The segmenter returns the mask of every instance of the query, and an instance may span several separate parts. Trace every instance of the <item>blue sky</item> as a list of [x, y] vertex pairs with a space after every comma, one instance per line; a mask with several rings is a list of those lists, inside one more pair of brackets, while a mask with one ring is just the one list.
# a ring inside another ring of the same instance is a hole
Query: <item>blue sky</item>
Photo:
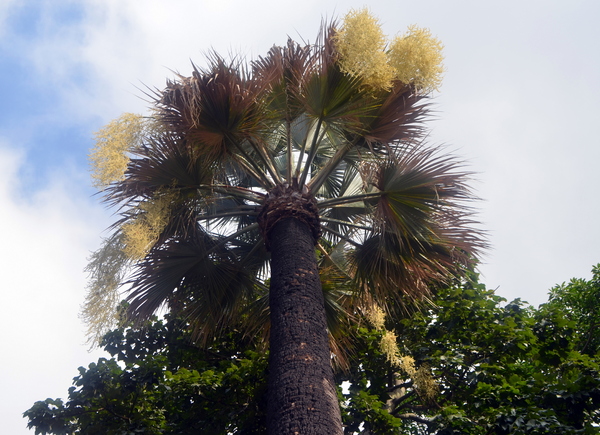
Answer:
[[69, 70], [60, 72], [52, 65], [44, 65], [53, 54], [40, 55], [39, 50], [44, 50], [43, 44], [51, 43], [51, 38], [76, 38], [81, 36], [81, 31], [74, 30], [82, 18], [83, 8], [74, 4], [45, 5], [41, 2], [25, 2], [8, 10], [10, 14], [5, 20], [0, 47], [0, 57], [2, 61], [0, 71], [0, 92], [2, 96], [0, 124], [3, 139], [20, 152], [26, 154], [26, 163], [21, 169], [22, 187], [28, 190], [47, 182], [51, 172], [68, 164], [82, 167], [86, 160], [86, 152], [84, 144], [89, 142], [90, 130], [95, 123], [90, 119], [75, 119], [69, 108], [69, 99], [65, 92], [69, 84], [75, 83], [79, 88], [84, 88], [86, 83], [83, 64], [64, 65]]
[[[94, 131], [123, 112], [143, 112], [145, 107], [141, 90], [144, 85], [161, 88], [173, 71], [190, 74], [190, 60], [202, 65], [204, 53], [213, 48], [221, 53], [240, 52], [250, 57], [265, 53], [272, 44], [283, 44], [288, 36], [313, 40], [323, 17], [341, 16], [351, 7], [362, 7], [365, 2], [325, 0], [290, 1], [192, 0], [6, 0], [0, 4], [0, 224], [4, 230], [0, 280], [5, 310], [5, 326], [0, 332], [4, 358], [0, 358], [0, 416], [5, 434], [29, 434], [20, 414], [38, 400], [65, 396], [78, 367], [94, 361], [101, 353], [88, 354], [78, 313], [85, 294], [86, 277], [83, 272], [89, 252], [95, 250], [112, 218], [93, 195], [86, 165]], [[519, 297], [535, 304], [544, 303], [549, 287], [574, 277], [590, 277], [591, 266], [600, 262], [599, 187], [600, 145], [596, 128], [600, 119], [600, 29], [596, 23], [600, 10], [597, 1], [517, 1], [493, 2], [435, 0], [408, 2], [373, 0], [369, 6], [391, 37], [413, 23], [427, 27], [444, 42], [447, 72], [440, 93], [435, 95], [436, 119], [430, 123], [432, 144], [448, 144], [476, 174], [473, 186], [482, 199], [479, 216], [493, 246], [480, 268], [483, 282], [509, 300]]]

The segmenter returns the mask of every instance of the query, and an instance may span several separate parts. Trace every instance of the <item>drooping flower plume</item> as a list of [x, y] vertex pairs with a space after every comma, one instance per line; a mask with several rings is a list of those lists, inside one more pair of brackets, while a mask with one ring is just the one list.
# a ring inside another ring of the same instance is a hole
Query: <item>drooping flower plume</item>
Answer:
[[105, 126], [95, 134], [96, 143], [90, 152], [89, 158], [92, 169], [92, 184], [96, 187], [101, 190], [114, 182], [123, 180], [129, 159], [128, 153], [139, 145], [139, 140], [143, 137], [142, 133], [144, 125], [142, 116], [130, 113], [125, 113]]
[[407, 355], [402, 355], [398, 346], [396, 332], [385, 329], [385, 313], [379, 306], [375, 305], [367, 311], [366, 315], [367, 319], [376, 330], [382, 333], [380, 344], [380, 348], [387, 360], [392, 366], [401, 370], [414, 381], [416, 389], [420, 395], [429, 400], [435, 397], [438, 391], [438, 387], [431, 373], [430, 369], [425, 364], [416, 369], [414, 357]]

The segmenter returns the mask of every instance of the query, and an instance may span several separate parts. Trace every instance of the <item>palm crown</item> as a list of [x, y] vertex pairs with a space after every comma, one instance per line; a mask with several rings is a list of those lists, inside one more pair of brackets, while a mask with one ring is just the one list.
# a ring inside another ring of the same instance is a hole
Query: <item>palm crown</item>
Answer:
[[[93, 255], [89, 268], [92, 278], [85, 314], [94, 327], [101, 327], [130, 266], [134, 268], [128, 284], [129, 315], [144, 319], [166, 304], [171, 309], [184, 311], [197, 322], [199, 335], [206, 337], [237, 320], [249, 305], [266, 309], [269, 271], [268, 232], [281, 220], [292, 216], [310, 226], [316, 244], [323, 283], [343, 282], [347, 301], [378, 304], [391, 311], [405, 305], [407, 300], [427, 296], [432, 283], [443, 281], [471, 262], [484, 243], [471, 224], [469, 202], [473, 198], [465, 183], [468, 175], [455, 158], [424, 144], [423, 122], [428, 115], [427, 94], [432, 88], [423, 84], [423, 64], [398, 74], [399, 63], [388, 62], [383, 74], [373, 74], [377, 66], [351, 63], [352, 27], [350, 23], [339, 31], [325, 25], [315, 44], [300, 45], [290, 40], [285, 47], [273, 47], [267, 54], [248, 65], [239, 59], [227, 61], [214, 53], [205, 68], [194, 67], [191, 77], [178, 76], [161, 91], [153, 91], [153, 116], [146, 118], [126, 115], [98, 133], [98, 148], [93, 152], [98, 178], [108, 204], [119, 207], [120, 216], [102, 249]], [[114, 172], [114, 159], [106, 155], [112, 146], [112, 153], [130, 155], [123, 170]], [[330, 310], [341, 304], [340, 294], [334, 292], [325, 299]], [[433, 82], [439, 85], [439, 64]], [[386, 54], [383, 46], [374, 50]], [[326, 290], [339, 286], [323, 285]]]

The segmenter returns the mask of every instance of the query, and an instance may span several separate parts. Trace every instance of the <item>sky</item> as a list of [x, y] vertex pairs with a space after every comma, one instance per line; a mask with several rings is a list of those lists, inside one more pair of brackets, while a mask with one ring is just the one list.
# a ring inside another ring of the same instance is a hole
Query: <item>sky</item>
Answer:
[[[288, 37], [313, 41], [323, 18], [342, 17], [349, 9], [365, 7], [365, 1], [216, 0], [3, 0], [0, 4], [0, 226], [4, 229], [0, 260], [0, 288], [4, 309], [4, 324], [0, 332], [0, 418], [3, 434], [29, 434], [21, 414], [40, 399], [65, 397], [78, 368], [105, 356], [99, 349], [89, 352], [79, 314], [86, 287], [85, 265], [90, 252], [97, 249], [113, 216], [103, 207], [91, 186], [86, 158], [95, 131], [124, 112], [145, 113], [144, 88], [160, 88], [176, 73], [191, 75], [191, 61], [201, 66], [211, 49], [223, 54], [240, 53], [250, 59], [267, 52], [270, 46], [284, 44]], [[600, 263], [600, 194], [600, 149], [597, 128], [600, 118], [600, 4], [594, 0], [496, 2], [431, 0], [415, 1], [384, 0], [367, 3], [389, 37], [404, 32], [409, 24], [427, 27], [444, 43], [446, 74], [440, 92], [433, 94], [435, 117], [429, 124], [431, 144], [448, 146], [475, 173], [472, 186], [480, 199], [478, 217], [491, 245], [479, 268], [482, 282], [508, 300], [520, 298], [536, 305], [545, 302], [549, 288], [575, 277], [590, 278], [592, 265]]]

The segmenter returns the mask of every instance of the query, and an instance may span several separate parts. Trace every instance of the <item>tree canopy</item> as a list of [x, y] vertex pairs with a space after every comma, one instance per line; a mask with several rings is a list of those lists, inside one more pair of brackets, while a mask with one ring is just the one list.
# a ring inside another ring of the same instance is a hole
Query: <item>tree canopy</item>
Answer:
[[[597, 433], [600, 422], [600, 355], [597, 348], [592, 352], [588, 318], [568, 298], [578, 295], [590, 303], [586, 306], [594, 312], [597, 300], [585, 297], [598, 290], [599, 267], [595, 267], [592, 280], [577, 279], [551, 289], [549, 303], [535, 308], [520, 300], [507, 302], [477, 281], [477, 275], [438, 291], [429, 309], [401, 317], [386, 316], [382, 324], [364, 318], [353, 330], [355, 349], [349, 360], [349, 370], [338, 370], [336, 376], [346, 434], [518, 434]], [[195, 345], [183, 319], [168, 317], [161, 321], [155, 319], [143, 328], [127, 327], [113, 330], [103, 338], [103, 346], [113, 356], [80, 369], [66, 403], [57, 398], [38, 402], [25, 414], [36, 434], [151, 433], [265, 434], [265, 416], [267, 356], [235, 330], [204, 348]], [[398, 355], [405, 361], [403, 365], [395, 364], [384, 338], [392, 334]]]

